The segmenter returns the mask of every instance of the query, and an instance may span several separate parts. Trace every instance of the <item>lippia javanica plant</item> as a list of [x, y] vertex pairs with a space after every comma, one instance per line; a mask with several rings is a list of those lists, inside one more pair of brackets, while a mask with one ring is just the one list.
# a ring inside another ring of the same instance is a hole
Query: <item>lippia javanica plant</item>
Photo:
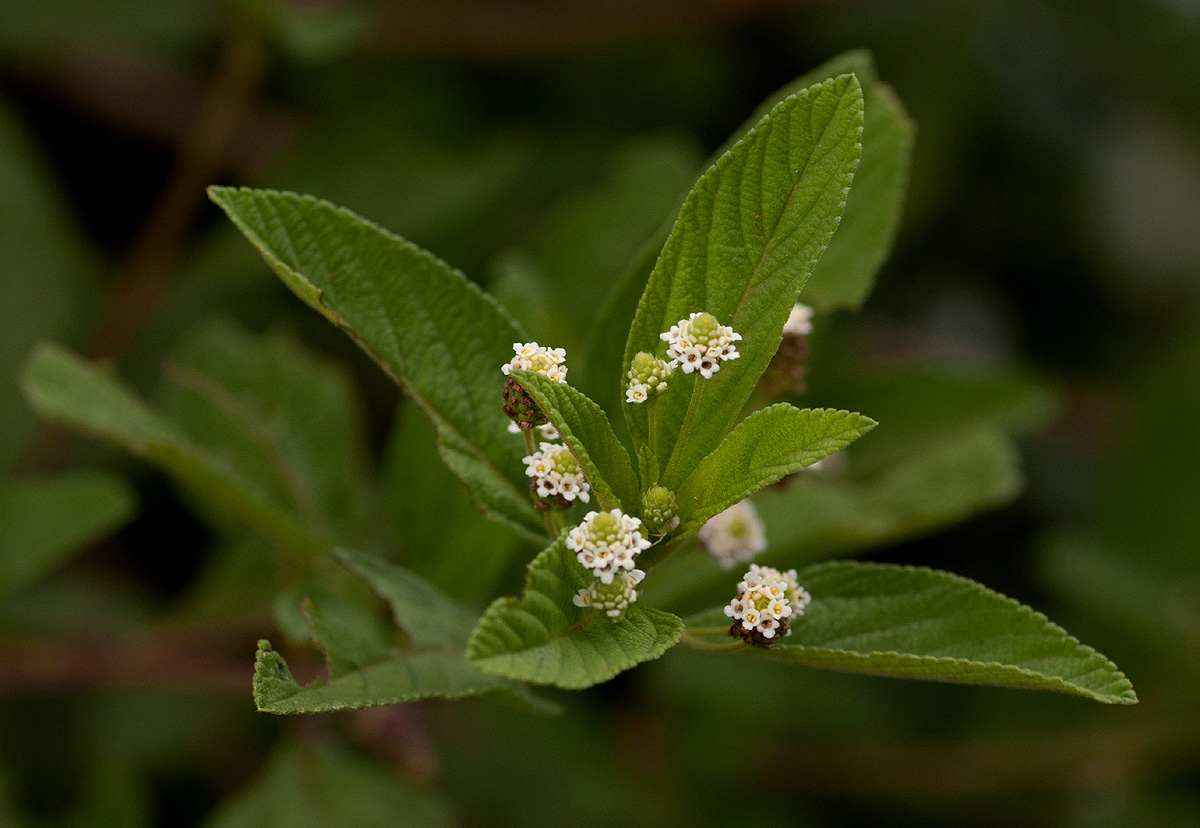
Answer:
[[[26, 374], [32, 400], [44, 412], [137, 450], [259, 527], [278, 546], [301, 551], [315, 571], [363, 579], [389, 604], [396, 627], [383, 632], [344, 606], [305, 603], [311, 636], [326, 653], [330, 676], [302, 687], [269, 642], [260, 644], [253, 687], [261, 711], [304, 713], [500, 692], [545, 708], [527, 685], [587, 688], [680, 646], [880, 675], [1054, 690], [1117, 704], [1135, 701], [1131, 685], [1113, 664], [1031, 609], [960, 576], [928, 569], [844, 561], [795, 569], [752, 562], [771, 542], [749, 497], [842, 451], [877, 425], [863, 414], [769, 402], [798, 378], [811, 321], [800, 294], [839, 227], [864, 149], [864, 94], [856, 74], [838, 74], [782, 97], [708, 168], [688, 195], [648, 274], [632, 319], [607, 320], [592, 351], [616, 353], [605, 376], [583, 376], [605, 360], [580, 360], [552, 342], [535, 342], [498, 302], [440, 259], [349, 212], [305, 195], [214, 187], [211, 196], [295, 294], [349, 335], [405, 391], [436, 427], [437, 452], [483, 515], [541, 549], [529, 561], [521, 595], [498, 597], [479, 614], [382, 554], [344, 548], [336, 532], [314, 532], [293, 516], [272, 510], [271, 494], [221, 467], [99, 373], [57, 350], [42, 351]], [[723, 567], [725, 595], [709, 609], [684, 619], [653, 605], [655, 583], [670, 592], [668, 556], [700, 545]], [[864, 163], [858, 185], [873, 197], [891, 198], [881, 171]], [[336, 412], [321, 409], [311, 417], [336, 434]], [[606, 409], [579, 389], [607, 387]], [[310, 474], [332, 473], [328, 460], [310, 464]]]

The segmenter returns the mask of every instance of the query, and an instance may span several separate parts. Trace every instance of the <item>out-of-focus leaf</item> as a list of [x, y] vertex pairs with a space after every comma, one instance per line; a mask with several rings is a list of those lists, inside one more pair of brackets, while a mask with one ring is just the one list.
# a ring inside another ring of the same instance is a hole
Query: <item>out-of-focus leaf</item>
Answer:
[[60, 565], [71, 555], [118, 528], [132, 518], [136, 505], [135, 495], [121, 479], [100, 472], [72, 472], [52, 479], [11, 483], [0, 487], [0, 596], [33, 582]]
[[[437, 456], [435, 427], [414, 406], [406, 404], [401, 406], [383, 463], [382, 486], [388, 517], [405, 566], [428, 579], [449, 595], [460, 600], [494, 597], [499, 579], [517, 564], [517, 554], [524, 546], [505, 526], [486, 520], [470, 502], [468, 494]], [[514, 441], [521, 443], [519, 435], [510, 435]]]
[[434, 586], [404, 568], [372, 555], [341, 548], [335, 553], [338, 558], [367, 581], [377, 593], [387, 601], [397, 624], [404, 630], [416, 648], [464, 647], [476, 622], [476, 614], [448, 598]]
[[355, 215], [316, 199], [278, 192], [213, 188], [210, 195], [252, 242], [284, 282], [308, 304], [344, 330], [400, 384], [437, 424], [442, 457], [471, 491], [478, 506], [489, 516], [533, 538], [544, 534], [522, 481], [521, 447], [511, 439], [499, 401], [503, 378], [499, 367], [511, 359], [511, 344], [524, 336], [513, 320], [496, 302], [439, 259]]
[[394, 643], [388, 629], [369, 609], [356, 602], [338, 599], [331, 595], [319, 593], [306, 596], [302, 605], [302, 612], [307, 621], [313, 642], [324, 652], [330, 679], [335, 679], [386, 659]]
[[184, 431], [191, 442], [210, 455], [221, 458], [317, 534], [335, 543], [358, 544], [368, 542], [374, 495], [368, 481], [363, 416], [349, 378], [343, 367], [315, 356], [284, 335], [251, 336], [225, 322], [204, 323], [182, 341], [167, 363], [159, 401], [164, 414]]
[[875, 421], [856, 413], [823, 409], [797, 409], [784, 402], [758, 411], [743, 420], [726, 438], [716, 450], [702, 461], [677, 494], [680, 524], [674, 537], [681, 538], [696, 532], [708, 519], [759, 490], [844, 448], [876, 425]]
[[104, 762], [89, 778], [85, 783], [80, 800], [75, 804], [65, 822], [64, 828], [148, 828], [152, 823], [151, 803], [146, 783], [134, 770], [119, 763]]
[[[1023, 486], [1016, 449], [1008, 438], [985, 426], [947, 434], [941, 445], [929, 447], [863, 477], [855, 476], [854, 448], [847, 451], [847, 474], [806, 471], [787, 480], [781, 487], [763, 490], [752, 498], [765, 527], [768, 548], [757, 562], [786, 568], [837, 555], [845, 555], [926, 533], [1011, 501]], [[695, 607], [698, 600], [717, 601], [727, 575], [707, 552], [697, 549], [677, 554], [656, 567], [646, 582], [646, 595], [658, 605]]]
[[[1106, 703], [1131, 704], [1138, 700], [1128, 680], [1108, 659], [1078, 641], [1037, 612], [966, 578], [929, 569], [851, 562], [831, 562], [802, 570], [797, 579], [814, 597], [802, 616], [792, 619], [790, 634], [763, 655], [802, 664], [886, 676], [1049, 690], [1082, 696]], [[687, 636], [700, 643], [729, 644], [729, 620], [719, 607], [687, 621]]]
[[[0, 469], [10, 469], [17, 460], [36, 422], [12, 380], [36, 343], [44, 339], [73, 340], [87, 317], [87, 309], [96, 303], [95, 266], [79, 232], [61, 202], [46, 165], [4, 98], [0, 98], [0, 288], [5, 298], [6, 320], [0, 335], [0, 374], [6, 378], [0, 389]], [[0, 9], [0, 44], [30, 11], [20, 1], [6, 13]]]
[[193, 491], [231, 511], [283, 547], [319, 556], [328, 545], [298, 516], [233, 465], [226, 457], [217, 456], [190, 441], [181, 429], [150, 410], [110, 374], [55, 346], [43, 346], [36, 351], [23, 374], [23, 385], [31, 404], [43, 416], [114, 444], [163, 469]]
[[563, 536], [539, 554], [529, 566], [523, 598], [501, 597], [488, 608], [473, 632], [466, 652], [472, 664], [486, 672], [515, 679], [579, 690], [600, 683], [642, 662], [657, 658], [677, 642], [683, 626], [679, 618], [638, 602], [629, 606], [620, 619], [611, 619], [602, 611], [577, 607], [571, 600], [591, 577], [567, 548]]
[[616, 436], [603, 410], [581, 392], [566, 384], [556, 382], [533, 372], [515, 370], [513, 374], [534, 399], [545, 415], [557, 429], [564, 443], [576, 458], [591, 484], [593, 491], [603, 509], [621, 508], [628, 514], [640, 513], [640, 491], [637, 477], [627, 451]]
[[290, 828], [298, 825], [316, 828], [393, 828], [398, 825], [415, 828], [447, 828], [454, 824], [448, 806], [440, 796], [413, 786], [377, 764], [349, 753], [325, 747], [314, 750], [301, 746], [286, 746], [271, 758], [262, 774], [251, 786], [220, 808], [206, 824], [208, 828]]
[[530, 696], [524, 688], [512, 681], [480, 672], [468, 663], [461, 652], [430, 652], [393, 655], [385, 660], [326, 681], [319, 679], [303, 688], [295, 680], [282, 656], [273, 650], [268, 641], [260, 641], [253, 681], [254, 698], [259, 711], [281, 715], [318, 713], [403, 703], [430, 698], [460, 699], [502, 692], [527, 703], [536, 710], [546, 712], [546, 705]]
[[[624, 359], [626, 370], [637, 352], [660, 353], [659, 334], [694, 311], [707, 311], [742, 334], [739, 359], [726, 363], [712, 379], [702, 381], [695, 375], [657, 400], [658, 447], [666, 456], [660, 481], [675, 490], [719, 443], [738, 416], [781, 341], [783, 325], [794, 302], [838, 224], [859, 157], [862, 126], [862, 91], [854, 76], [845, 76], [814, 86], [781, 102], [732, 150], [707, 171], [689, 195], [647, 285], [631, 329]], [[648, 439], [645, 406], [625, 405], [625, 412], [640, 453]]]

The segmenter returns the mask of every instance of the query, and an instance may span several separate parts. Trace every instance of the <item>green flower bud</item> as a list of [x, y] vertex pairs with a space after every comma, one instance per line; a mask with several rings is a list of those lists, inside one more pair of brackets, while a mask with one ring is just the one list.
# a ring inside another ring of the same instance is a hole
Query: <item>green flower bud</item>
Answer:
[[676, 497], [672, 491], [662, 486], [653, 486], [644, 493], [642, 501], [643, 515], [643, 522], [651, 534], [656, 535], [666, 534], [678, 525]]

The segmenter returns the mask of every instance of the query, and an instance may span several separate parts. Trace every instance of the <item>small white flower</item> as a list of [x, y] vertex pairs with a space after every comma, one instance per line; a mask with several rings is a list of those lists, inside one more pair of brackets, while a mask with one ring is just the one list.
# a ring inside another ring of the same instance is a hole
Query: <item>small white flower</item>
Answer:
[[524, 370], [533, 371], [561, 383], [566, 383], [565, 350], [561, 348], [551, 349], [530, 341], [530, 343], [514, 343], [513, 348], [515, 355], [509, 362], [501, 366], [502, 373], [507, 376], [513, 370]]
[[590, 501], [590, 485], [575, 458], [565, 446], [547, 442], [541, 442], [539, 451], [524, 458], [527, 476], [531, 478], [538, 497], [544, 499], [560, 499], [569, 502], [577, 499], [585, 503]]
[[719, 370], [722, 362], [737, 359], [740, 355], [733, 343], [742, 339], [741, 335], [733, 330], [732, 326], [721, 325], [715, 317], [705, 312], [696, 312], [670, 328], [667, 332], [660, 334], [660, 339], [668, 343], [667, 357], [673, 362], [677, 363], [686, 375], [699, 370], [703, 378], [708, 379]]
[[815, 311], [810, 307], [797, 302], [792, 309], [787, 320], [784, 325], [782, 331], [783, 335], [808, 336], [812, 331], [811, 320]]
[[[559, 439], [560, 435], [556, 428], [551, 424], [548, 423], [537, 427], [540, 441], [550, 441]], [[517, 434], [521, 434], [523, 430], [514, 422], [510, 422], [507, 427], [508, 433]]]
[[731, 569], [739, 563], [751, 560], [766, 547], [766, 542], [763, 524], [754, 507], [748, 500], [743, 500], [709, 519], [698, 532], [699, 539], [724, 569]]
[[649, 396], [648, 388], [642, 384], [630, 385], [626, 392], [626, 401], [630, 403], [640, 404], [646, 402]]
[[755, 646], [766, 646], [778, 636], [790, 635], [790, 622], [801, 615], [812, 598], [797, 582], [795, 569], [782, 572], [774, 568], [752, 565], [738, 586], [738, 593], [724, 609], [724, 613], [735, 621], [729, 633]]
[[641, 533], [642, 524], [639, 519], [626, 515], [618, 509], [605, 512], [589, 512], [581, 523], [568, 533], [566, 541], [567, 547], [574, 552], [580, 564], [591, 571], [596, 578], [606, 585], [613, 583], [614, 575], [622, 571], [633, 571], [636, 558], [640, 553], [652, 545]]

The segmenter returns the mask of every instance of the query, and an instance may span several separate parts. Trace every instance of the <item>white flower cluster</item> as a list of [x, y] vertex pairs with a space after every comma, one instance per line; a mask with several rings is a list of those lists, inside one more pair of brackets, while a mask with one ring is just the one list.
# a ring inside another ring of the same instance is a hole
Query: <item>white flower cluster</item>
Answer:
[[713, 315], [705, 312], [698, 312], [691, 315], [660, 335], [660, 339], [668, 343], [667, 357], [681, 367], [685, 375], [698, 371], [704, 379], [708, 379], [719, 370], [721, 362], [737, 359], [740, 355], [734, 343], [743, 339], [731, 326], [721, 325]]
[[669, 377], [674, 373], [677, 363], [658, 359], [648, 353], [640, 352], [633, 359], [629, 373], [629, 385], [626, 391], [626, 402], [638, 404], [643, 403], [667, 390]]
[[813, 308], [797, 302], [792, 309], [787, 320], [784, 325], [782, 331], [784, 335], [806, 336], [812, 333], [812, 327], [811, 320], [814, 314]]
[[732, 569], [735, 565], [751, 560], [766, 547], [766, 542], [763, 525], [753, 505], [746, 499], [719, 513], [707, 521], [698, 532], [699, 539], [724, 569]]
[[524, 370], [533, 371], [560, 383], [566, 383], [567, 369], [565, 365], [565, 349], [540, 346], [535, 342], [513, 343], [513, 349], [516, 355], [507, 363], [500, 368], [507, 377], [512, 370]]
[[576, 459], [566, 447], [557, 443], [541, 442], [539, 451], [524, 458], [527, 476], [533, 479], [539, 498], [560, 498], [570, 502], [577, 499], [584, 503], [590, 502], [590, 484], [586, 479]]
[[797, 583], [795, 570], [780, 571], [774, 568], [752, 565], [738, 586], [738, 594], [723, 611], [736, 622], [730, 632], [752, 644], [758, 643], [759, 637], [769, 643], [778, 634], [790, 635], [789, 618], [800, 616], [811, 599], [810, 594]]
[[622, 571], [617, 573], [610, 585], [598, 580], [594, 581], [575, 595], [572, 600], [575, 605], [581, 607], [592, 607], [603, 610], [610, 618], [619, 618], [628, 606], [637, 600], [637, 585], [645, 578], [645, 573], [637, 568], [628, 572]]
[[588, 513], [581, 524], [570, 531], [566, 539], [566, 546], [576, 554], [577, 561], [605, 585], [611, 584], [619, 571], [633, 572], [636, 557], [652, 545], [641, 533], [642, 523], [638, 518], [624, 514], [619, 508], [609, 511]]

